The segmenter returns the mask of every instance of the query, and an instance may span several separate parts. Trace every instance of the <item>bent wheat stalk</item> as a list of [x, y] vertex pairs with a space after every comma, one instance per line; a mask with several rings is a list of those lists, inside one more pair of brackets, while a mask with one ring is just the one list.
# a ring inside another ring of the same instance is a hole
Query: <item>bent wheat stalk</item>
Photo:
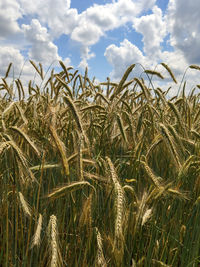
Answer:
[[66, 176], [70, 175], [69, 174], [69, 170], [68, 159], [67, 159], [65, 147], [63, 143], [60, 139], [55, 128], [51, 125], [50, 126], [50, 131], [55, 142], [61, 157], [62, 161], [63, 167], [65, 171]]

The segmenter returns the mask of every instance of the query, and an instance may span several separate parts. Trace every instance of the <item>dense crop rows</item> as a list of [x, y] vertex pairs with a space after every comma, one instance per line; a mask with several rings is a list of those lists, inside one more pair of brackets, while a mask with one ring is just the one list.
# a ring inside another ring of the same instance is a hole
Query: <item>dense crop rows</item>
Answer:
[[[148, 70], [144, 71], [147, 78], [146, 82], [141, 78], [128, 79], [129, 73], [133, 76], [135, 64], [129, 67], [119, 83], [112, 83], [108, 77], [107, 82], [96, 85], [88, 78], [87, 69], [83, 77], [71, 68], [66, 68], [61, 61], [62, 72], [56, 74], [52, 71], [49, 80], [45, 81], [41, 64], [37, 66], [31, 62], [41, 80], [39, 86], [30, 80], [27, 94], [20, 79], [8, 83], [9, 68], [0, 85], [2, 92], [0, 100], [0, 266], [90, 266], [199, 266], [200, 262], [200, 106], [200, 96], [196, 87], [186, 97], [184, 85], [181, 85], [180, 94], [170, 99], [167, 90], [154, 87], [151, 77], [163, 78], [160, 73]], [[162, 64], [163, 69], [167, 70], [173, 82], [177, 82], [168, 66]], [[18, 91], [14, 99], [13, 88]], [[189, 67], [199, 70], [198, 66], [193, 65]]]

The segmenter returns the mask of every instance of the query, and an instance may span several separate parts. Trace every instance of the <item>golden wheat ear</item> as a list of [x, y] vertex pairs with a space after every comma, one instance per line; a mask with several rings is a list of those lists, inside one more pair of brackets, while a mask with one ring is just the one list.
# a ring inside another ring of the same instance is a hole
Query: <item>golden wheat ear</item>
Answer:
[[11, 62], [8, 67], [4, 78], [5, 80], [8, 76], [12, 65], [12, 62]]
[[147, 175], [150, 179], [151, 181], [154, 185], [155, 186], [158, 188], [162, 186], [161, 185], [159, 181], [159, 177], [155, 175], [153, 171], [149, 166], [146, 161], [146, 159], [143, 155], [141, 158], [142, 160], [140, 162], [142, 165]]
[[190, 65], [189, 68], [197, 70], [200, 70], [200, 66], [196, 65]]
[[59, 196], [66, 194], [68, 192], [72, 192], [77, 190], [87, 185], [87, 186], [91, 187], [96, 193], [96, 191], [95, 187], [88, 182], [86, 181], [80, 181], [78, 182], [73, 182], [67, 185], [62, 186], [57, 188], [50, 193], [47, 197], [50, 199], [50, 198], [54, 199]]
[[110, 98], [110, 100], [113, 100], [115, 96], [116, 97], [124, 88], [123, 86], [126, 80], [133, 69], [134, 69], [135, 65], [136, 64], [132, 64], [132, 65], [128, 67], [123, 76], [118, 85], [113, 93], [113, 94]]
[[106, 160], [108, 164], [110, 173], [111, 174], [111, 178], [113, 182], [115, 191], [115, 199], [116, 211], [115, 226], [115, 230], [114, 245], [113, 250], [117, 257], [119, 261], [121, 261], [123, 256], [124, 250], [124, 237], [123, 232], [124, 212], [124, 206], [125, 202], [124, 191], [121, 185], [118, 180], [117, 174], [115, 170], [114, 166], [110, 158], [106, 156]]
[[96, 236], [97, 240], [97, 266], [102, 267], [107, 267], [107, 264], [104, 256], [103, 249], [102, 238], [100, 233], [97, 227], [95, 228], [97, 237]]
[[173, 73], [170, 68], [169, 68], [167, 64], [163, 63], [160, 64], [167, 70], [171, 77], [174, 82], [177, 83], [176, 79]]
[[42, 222], [43, 217], [42, 216], [40, 213], [39, 216], [36, 229], [34, 236], [33, 236], [31, 248], [33, 248], [35, 246], [39, 247], [41, 238]]
[[57, 217], [55, 215], [51, 215], [50, 218], [47, 231], [49, 241], [49, 245], [51, 250], [51, 259], [50, 266], [53, 267], [61, 266], [60, 263], [61, 259], [60, 257], [60, 253], [58, 243], [58, 238], [57, 221]]
[[68, 159], [67, 159], [65, 146], [61, 139], [59, 137], [55, 128], [51, 124], [50, 127], [50, 131], [52, 136], [54, 140], [61, 157], [62, 161], [63, 168], [65, 172], [65, 175], [68, 176], [69, 176], [69, 168]]
[[150, 70], [145, 70], [144, 72], [147, 74], [154, 75], [162, 79], [164, 79], [163, 75], [159, 72]]
[[20, 192], [17, 194], [19, 195], [19, 199], [21, 204], [21, 206], [25, 214], [26, 215], [30, 217], [31, 217], [31, 210], [29, 205], [25, 199], [22, 193]]

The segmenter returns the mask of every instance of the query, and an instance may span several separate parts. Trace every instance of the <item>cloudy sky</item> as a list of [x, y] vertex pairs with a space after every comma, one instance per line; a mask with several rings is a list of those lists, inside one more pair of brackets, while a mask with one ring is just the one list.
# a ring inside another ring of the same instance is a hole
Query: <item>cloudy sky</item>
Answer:
[[[0, 0], [0, 75], [4, 75], [8, 64], [12, 61], [15, 67], [15, 73], [18, 73], [27, 59], [31, 59], [42, 64], [47, 67], [52, 63], [56, 65], [62, 59], [67, 66], [71, 66], [82, 71], [88, 66], [90, 75], [96, 77], [103, 82], [108, 75], [113, 79], [118, 79], [129, 65], [135, 63], [140, 63], [148, 69], [153, 69], [158, 63], [163, 62], [169, 65], [179, 80], [188, 64], [200, 64], [200, 0], [106, 0], [6, 0]], [[200, 74], [196, 70], [189, 70], [187, 75], [193, 82]], [[23, 67], [24, 76], [28, 73], [31, 66], [27, 61]], [[160, 65], [157, 70], [163, 71]]]

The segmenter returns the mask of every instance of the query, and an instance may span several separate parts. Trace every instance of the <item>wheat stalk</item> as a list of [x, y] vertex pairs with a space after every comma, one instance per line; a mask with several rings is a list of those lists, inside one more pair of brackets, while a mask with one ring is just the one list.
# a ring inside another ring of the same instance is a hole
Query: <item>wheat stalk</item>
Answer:
[[[73, 99], [72, 91], [71, 90], [67, 83], [63, 80], [57, 75], [55, 76], [58, 81], [65, 87], [71, 99], [72, 98]], [[67, 98], [67, 95], [66, 96]]]
[[185, 128], [183, 124], [183, 122], [181, 118], [181, 115], [178, 110], [176, 106], [170, 101], [167, 102], [169, 106], [174, 113], [180, 126], [183, 130], [187, 137], [187, 134]]
[[120, 115], [121, 114], [116, 114], [117, 122], [122, 136], [126, 144], [128, 143], [127, 136], [125, 128], [123, 124], [123, 121]]
[[75, 105], [72, 100], [68, 97], [67, 96], [63, 98], [65, 102], [66, 102], [73, 114], [79, 130], [82, 134], [83, 132], [83, 127], [82, 125], [80, 116], [78, 111]]
[[164, 106], [166, 106], [167, 102], [163, 95], [163, 94], [160, 89], [161, 88], [157, 88], [156, 90], [155, 88], [155, 92], [159, 97], [162, 101]]
[[79, 190], [77, 189], [81, 188], [86, 185], [93, 188], [95, 192], [95, 189], [89, 182], [85, 181], [80, 181], [78, 182], [73, 182], [70, 184], [63, 186], [60, 187], [56, 189], [46, 197], [50, 198], [54, 198], [58, 196], [59, 194], [63, 193], [68, 190], [70, 192], [74, 191], [75, 190]]
[[168, 130], [164, 124], [160, 123], [161, 131], [161, 132], [165, 138], [165, 139], [169, 145], [170, 150], [173, 158], [174, 158], [175, 162], [180, 170], [181, 165], [178, 154], [174, 145], [173, 139], [172, 138]]
[[97, 92], [95, 96], [95, 100], [99, 97], [101, 97], [108, 105], [109, 103], [109, 99], [101, 93], [99, 92], [98, 93]]
[[83, 139], [83, 134], [81, 134], [79, 135], [78, 148], [78, 172], [79, 180], [82, 181], [84, 180], [83, 173], [83, 154], [82, 156], [83, 141], [84, 137]]
[[68, 82], [69, 84], [70, 80], [70, 79], [68, 71], [70, 69], [72, 69], [72, 67], [66, 68], [65, 64], [61, 61], [59, 61], [59, 63], [63, 69], [66, 75]]
[[8, 128], [20, 134], [32, 148], [38, 157], [39, 159], [40, 157], [40, 153], [36, 146], [35, 145], [30, 139], [28, 135], [21, 129], [15, 126], [10, 127]]
[[89, 147], [89, 141], [87, 137], [84, 132], [81, 120], [81, 118], [77, 109], [74, 103], [69, 97], [66, 96], [62, 98], [64, 99], [64, 100], [67, 104], [72, 112], [73, 115], [75, 120], [80, 134], [82, 134], [86, 143]]
[[3, 142], [1, 142], [0, 145], [0, 155], [3, 153], [6, 148], [10, 147], [9, 144], [9, 142], [7, 141]]
[[138, 85], [139, 83], [139, 87], [140, 86], [145, 97], [148, 102], [149, 100], [149, 94], [146, 88], [146, 87], [143, 82], [138, 79], [139, 78], [134, 78], [134, 80], [135, 80]]
[[36, 65], [32, 60], [29, 60], [29, 61], [32, 65], [43, 81], [43, 71], [41, 67], [41, 64], [39, 64], [40, 70], [39, 69]]
[[173, 267], [170, 265], [168, 265], [161, 261], [154, 259], [152, 259], [153, 266], [167, 267]]
[[81, 215], [79, 221], [79, 226], [82, 227], [85, 225], [87, 226], [87, 228], [91, 229], [92, 223], [92, 202], [93, 192], [91, 192], [89, 196], [84, 203], [82, 209]]

